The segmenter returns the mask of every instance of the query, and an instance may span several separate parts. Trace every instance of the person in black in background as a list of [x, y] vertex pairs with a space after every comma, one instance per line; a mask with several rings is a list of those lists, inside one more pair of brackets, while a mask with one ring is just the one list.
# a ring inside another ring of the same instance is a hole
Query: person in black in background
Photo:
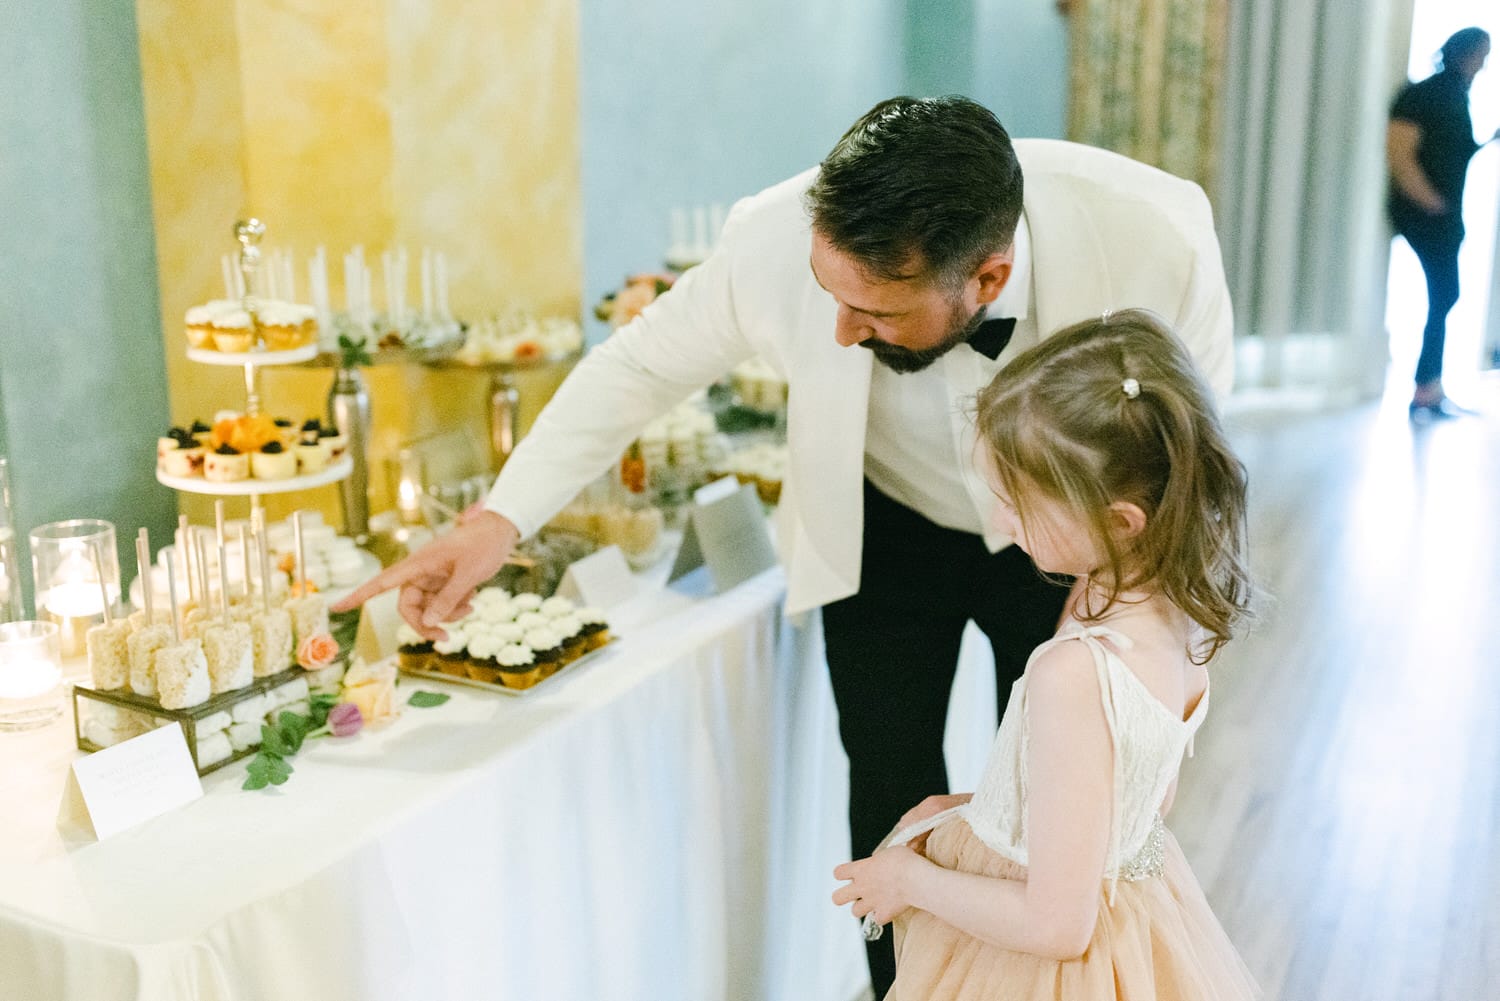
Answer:
[[1428, 294], [1428, 312], [1410, 409], [1412, 418], [1421, 421], [1454, 416], [1461, 412], [1446, 401], [1441, 379], [1447, 315], [1459, 297], [1458, 252], [1463, 239], [1462, 198], [1468, 162], [1480, 147], [1474, 140], [1468, 102], [1471, 83], [1486, 61], [1491, 49], [1490, 35], [1478, 27], [1469, 27], [1456, 32], [1442, 45], [1436, 73], [1420, 82], [1406, 84], [1392, 104], [1387, 131], [1387, 161], [1390, 178], [1388, 209], [1394, 227], [1416, 253], [1425, 274]]

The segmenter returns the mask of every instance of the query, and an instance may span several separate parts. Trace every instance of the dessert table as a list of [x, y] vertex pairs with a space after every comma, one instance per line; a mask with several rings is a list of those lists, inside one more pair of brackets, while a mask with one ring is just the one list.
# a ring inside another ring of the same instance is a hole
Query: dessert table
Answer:
[[[399, 692], [441, 688], [452, 700], [350, 738], [309, 742], [286, 786], [242, 792], [243, 763], [207, 776], [204, 798], [102, 842], [69, 840], [54, 823], [66, 769], [75, 756], [70, 721], [0, 739], [0, 1000], [246, 1001], [265, 998], [382, 999], [853, 999], [867, 983], [857, 924], [829, 903], [833, 866], [847, 857], [846, 777], [816, 614], [799, 625], [782, 616], [783, 577], [774, 569], [721, 596], [654, 589], [616, 617], [617, 645], [552, 685], [518, 699], [404, 678]], [[967, 636], [949, 736], [950, 769], [961, 785], [975, 776], [995, 724], [986, 648]]]

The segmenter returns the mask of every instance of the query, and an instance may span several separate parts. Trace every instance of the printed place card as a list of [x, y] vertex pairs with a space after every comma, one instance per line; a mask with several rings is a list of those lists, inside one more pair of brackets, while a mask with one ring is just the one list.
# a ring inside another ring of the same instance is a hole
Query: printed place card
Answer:
[[609, 545], [569, 565], [556, 592], [581, 604], [607, 609], [615, 608], [638, 592], [640, 583], [631, 570], [621, 549], [615, 545]]
[[728, 487], [721, 487], [722, 480], [699, 489], [690, 508], [682, 544], [668, 580], [675, 581], [702, 565], [707, 564], [716, 592], [721, 593], [775, 565], [777, 558], [767, 530], [764, 510], [753, 485], [740, 485], [730, 478]]
[[99, 841], [198, 799], [204, 794], [180, 724], [173, 723], [78, 759], [70, 769], [58, 824], [82, 823], [90, 826]]

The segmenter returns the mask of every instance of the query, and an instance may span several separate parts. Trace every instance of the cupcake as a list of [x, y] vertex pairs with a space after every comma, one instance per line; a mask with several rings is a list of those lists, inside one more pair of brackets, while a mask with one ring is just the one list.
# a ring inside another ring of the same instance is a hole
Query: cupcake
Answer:
[[607, 644], [611, 638], [608, 625], [602, 610], [592, 607], [582, 607], [576, 613], [582, 625], [581, 631], [587, 643], [590, 650], [597, 649]]
[[255, 343], [255, 333], [248, 313], [243, 310], [236, 310], [214, 316], [212, 323], [212, 333], [215, 349], [225, 353], [244, 353], [251, 350]]
[[447, 639], [434, 641], [434, 648], [436, 667], [444, 673], [459, 677], [467, 677], [467, 665], [468, 661], [467, 646], [468, 640], [466, 634], [454, 624], [445, 625]]
[[469, 656], [466, 666], [467, 676], [473, 680], [493, 684], [500, 683], [499, 664], [495, 657], [503, 645], [486, 633], [476, 634], [469, 642], [468, 647]]
[[274, 351], [293, 350], [311, 342], [315, 329], [312, 307], [277, 301], [270, 301], [262, 304], [256, 315], [267, 350]]
[[480, 589], [474, 596], [472, 603], [477, 616], [489, 623], [496, 624], [513, 621], [515, 614], [509, 593], [504, 588], [493, 587]]
[[538, 610], [541, 614], [550, 619], [556, 619], [573, 613], [576, 608], [574, 602], [564, 597], [556, 596], [543, 601]]
[[191, 436], [197, 444], [207, 447], [209, 439], [212, 434], [212, 427], [201, 420], [195, 420], [189, 428], [189, 432]]
[[310, 418], [305, 421], [301, 427], [299, 440], [302, 445], [318, 445], [321, 428], [321, 422], [316, 418]]
[[214, 350], [213, 310], [208, 306], [196, 306], [187, 310], [185, 317], [185, 331], [190, 347], [197, 349]]
[[513, 622], [523, 630], [528, 631], [534, 629], [547, 627], [552, 621], [549, 617], [537, 611], [531, 611], [518, 614]]
[[579, 658], [588, 648], [587, 640], [582, 631], [582, 622], [578, 616], [570, 613], [553, 619], [550, 627], [562, 642], [563, 662], [568, 663]]
[[534, 612], [539, 609], [543, 601], [540, 595], [532, 593], [524, 593], [515, 595], [512, 601], [517, 610], [518, 614], [522, 612]]
[[297, 459], [295, 454], [285, 449], [278, 439], [265, 444], [261, 449], [251, 455], [251, 473], [255, 479], [266, 480], [280, 480], [292, 478], [297, 475]]
[[398, 628], [396, 633], [398, 662], [403, 669], [412, 670], [434, 670], [435, 644], [418, 633], [410, 626], [403, 622]]
[[522, 643], [526, 630], [514, 622], [507, 622], [492, 625], [489, 632], [504, 644]]
[[239, 452], [227, 443], [206, 454], [204, 463], [203, 472], [205, 479], [216, 482], [233, 482], [245, 480], [250, 477], [250, 456]]
[[523, 645], [527, 646], [533, 653], [542, 678], [550, 677], [561, 667], [563, 653], [560, 638], [552, 628], [540, 627], [526, 631], [523, 637]]
[[523, 644], [511, 643], [501, 646], [495, 656], [500, 683], [508, 688], [524, 690], [533, 686], [542, 679], [542, 672], [531, 649]]

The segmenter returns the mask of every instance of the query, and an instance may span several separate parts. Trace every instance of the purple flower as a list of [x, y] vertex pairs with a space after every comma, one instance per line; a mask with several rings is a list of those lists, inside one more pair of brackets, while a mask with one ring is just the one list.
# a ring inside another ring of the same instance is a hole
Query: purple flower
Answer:
[[353, 703], [345, 702], [336, 705], [330, 710], [327, 719], [327, 725], [332, 735], [339, 737], [349, 736], [359, 732], [364, 723], [363, 716], [359, 707]]

